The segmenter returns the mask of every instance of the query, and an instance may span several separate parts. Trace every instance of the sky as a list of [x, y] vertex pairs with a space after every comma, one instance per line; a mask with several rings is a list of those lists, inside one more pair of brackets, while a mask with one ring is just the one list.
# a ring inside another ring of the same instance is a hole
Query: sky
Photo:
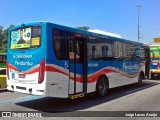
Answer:
[[5, 30], [11, 25], [17, 25], [28, 22], [41, 21], [48, 21], [54, 23], [71, 27], [75, 27], [84, 26], [90, 27], [90, 29], [97, 29], [113, 33], [118, 34], [122, 36], [122, 38], [134, 41], [138, 41], [138, 7], [136, 7], [136, 4], [141, 4], [140, 12], [139, 16], [140, 24], [139, 29], [140, 33], [140, 37], [139, 41], [143, 43], [148, 44], [152, 43], [154, 38], [160, 37], [160, 0], [0, 0], [0, 26], [3, 26]]

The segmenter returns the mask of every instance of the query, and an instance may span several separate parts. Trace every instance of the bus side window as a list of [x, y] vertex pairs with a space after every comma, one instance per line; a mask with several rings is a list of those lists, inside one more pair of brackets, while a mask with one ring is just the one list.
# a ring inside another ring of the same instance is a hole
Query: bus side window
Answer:
[[62, 60], [67, 60], [68, 58], [68, 51], [67, 53], [68, 49], [67, 46], [68, 40], [66, 38], [67, 33], [64, 31], [54, 29], [53, 32], [53, 46], [57, 59]]
[[102, 46], [101, 50], [102, 48], [102, 56], [104, 57], [108, 57], [108, 53], [109, 49], [108, 46]]
[[[74, 56], [75, 58], [77, 63], [79, 63], [83, 62], [83, 58], [84, 60], [83, 56], [84, 52], [83, 54], [83, 43], [79, 41], [78, 41], [75, 43], [73, 42], [75, 41], [70, 41], [69, 44], [69, 55], [70, 61], [74, 62]], [[74, 43], [76, 45], [74, 46]], [[76, 47], [77, 48], [73, 48], [75, 47]], [[76, 49], [75, 51], [73, 50]]]
[[69, 60], [72, 62], [74, 62], [74, 41], [69, 41]]
[[78, 61], [81, 63], [85, 62], [84, 61], [84, 50], [83, 46], [84, 48], [84, 43], [79, 41], [78, 44], [77, 51], [79, 55]]
[[91, 55], [92, 59], [95, 59], [96, 55], [96, 46], [94, 44], [92, 47], [92, 57]]

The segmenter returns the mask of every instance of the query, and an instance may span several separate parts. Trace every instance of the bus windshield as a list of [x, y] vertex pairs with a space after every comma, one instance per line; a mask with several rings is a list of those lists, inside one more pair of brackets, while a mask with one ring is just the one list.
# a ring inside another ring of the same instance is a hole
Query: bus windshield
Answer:
[[160, 50], [159, 46], [150, 46], [151, 53], [150, 51], [151, 55], [151, 57], [154, 58], [159, 58], [160, 54]]
[[33, 27], [28, 27], [24, 28], [16, 29], [12, 31], [11, 32], [11, 37], [10, 35], [11, 41], [10, 49], [27, 49], [31, 48], [38, 47], [40, 46], [41, 32], [41, 27], [39, 26], [31, 26]]

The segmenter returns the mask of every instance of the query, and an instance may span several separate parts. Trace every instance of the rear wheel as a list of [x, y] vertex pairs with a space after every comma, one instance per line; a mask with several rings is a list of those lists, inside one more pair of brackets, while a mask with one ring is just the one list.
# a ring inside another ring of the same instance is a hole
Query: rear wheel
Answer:
[[137, 84], [138, 86], [142, 85], [142, 83], [143, 77], [141, 73], [140, 72], [138, 79], [138, 83]]
[[109, 86], [108, 81], [106, 77], [103, 76], [99, 78], [97, 82], [95, 95], [97, 96], [95, 97], [102, 97], [106, 96], [107, 92], [108, 94]]

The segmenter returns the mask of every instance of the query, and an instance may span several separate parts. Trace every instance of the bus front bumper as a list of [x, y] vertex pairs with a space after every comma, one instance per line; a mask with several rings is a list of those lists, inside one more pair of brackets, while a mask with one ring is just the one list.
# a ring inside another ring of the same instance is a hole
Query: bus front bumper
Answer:
[[151, 70], [151, 74], [160, 74], [160, 70]]
[[159, 76], [160, 74], [160, 70], [151, 70], [151, 75], [154, 76]]
[[25, 84], [19, 83], [17, 83], [10, 80], [7, 80], [7, 88], [9, 91], [13, 91], [29, 94], [36, 95], [47, 96], [48, 91], [46, 91], [47, 86], [46, 85], [48, 84], [37, 84], [39, 83], [35, 84], [31, 84], [23, 83]]

